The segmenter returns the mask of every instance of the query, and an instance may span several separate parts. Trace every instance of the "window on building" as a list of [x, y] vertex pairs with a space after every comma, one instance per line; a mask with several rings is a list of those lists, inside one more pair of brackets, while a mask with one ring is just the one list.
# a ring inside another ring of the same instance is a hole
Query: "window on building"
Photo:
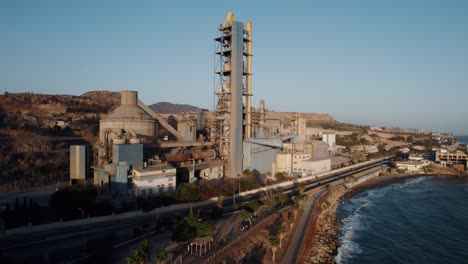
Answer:
[[153, 195], [153, 188], [149, 188], [151, 189], [148, 189], [148, 193], [149, 195]]

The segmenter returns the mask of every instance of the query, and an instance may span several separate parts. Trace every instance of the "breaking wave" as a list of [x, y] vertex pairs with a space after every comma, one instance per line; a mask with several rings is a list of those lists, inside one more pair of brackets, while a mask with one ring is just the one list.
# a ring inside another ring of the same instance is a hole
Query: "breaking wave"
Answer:
[[455, 263], [462, 263], [468, 259], [468, 251], [464, 250], [468, 247], [468, 227], [468, 204], [464, 201], [468, 199], [467, 187], [468, 181], [459, 179], [441, 180], [437, 177], [419, 177], [384, 187], [365, 191], [342, 202], [337, 211], [337, 218], [341, 219], [342, 225], [340, 229], [340, 242], [335, 259], [336, 263], [443, 263], [439, 260]]

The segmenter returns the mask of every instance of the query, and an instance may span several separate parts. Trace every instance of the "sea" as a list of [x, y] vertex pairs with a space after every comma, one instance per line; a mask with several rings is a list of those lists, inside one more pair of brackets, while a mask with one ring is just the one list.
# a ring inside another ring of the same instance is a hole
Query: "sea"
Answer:
[[335, 259], [337, 263], [381, 263], [423, 263], [427, 264], [436, 263], [468, 263], [468, 179], [435, 177], [418, 177], [378, 188], [365, 191], [342, 202], [337, 211], [337, 217], [342, 221], [340, 243]]
[[468, 145], [468, 136], [455, 136], [455, 137], [459, 142], [463, 144]]

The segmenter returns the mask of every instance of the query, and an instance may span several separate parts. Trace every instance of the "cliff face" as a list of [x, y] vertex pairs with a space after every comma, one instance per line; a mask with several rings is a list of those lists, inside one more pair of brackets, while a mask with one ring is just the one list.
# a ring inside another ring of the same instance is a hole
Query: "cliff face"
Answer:
[[310, 249], [306, 263], [335, 263], [334, 256], [337, 250], [339, 243], [339, 228], [340, 224], [335, 215], [341, 198], [343, 197], [347, 190], [342, 186], [338, 186], [336, 187], [332, 187], [326, 196], [322, 200], [320, 204], [320, 209], [316, 227], [316, 231], [312, 248]]

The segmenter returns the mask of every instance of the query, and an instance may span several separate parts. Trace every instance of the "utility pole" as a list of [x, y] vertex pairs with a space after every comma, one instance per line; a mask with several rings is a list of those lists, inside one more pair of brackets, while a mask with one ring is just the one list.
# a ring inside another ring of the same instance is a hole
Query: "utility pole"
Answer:
[[137, 217], [138, 209], [137, 202], [137, 198], [139, 189], [137, 186], [134, 190], [136, 191], [134, 191], [135, 201], [135, 217]]
[[235, 201], [235, 188], [233, 185], [233, 210], [236, 204]]
[[241, 176], [239, 173], [238, 178], [238, 189], [239, 191], [238, 192], [240, 198], [241, 188], [240, 182], [241, 180]]

